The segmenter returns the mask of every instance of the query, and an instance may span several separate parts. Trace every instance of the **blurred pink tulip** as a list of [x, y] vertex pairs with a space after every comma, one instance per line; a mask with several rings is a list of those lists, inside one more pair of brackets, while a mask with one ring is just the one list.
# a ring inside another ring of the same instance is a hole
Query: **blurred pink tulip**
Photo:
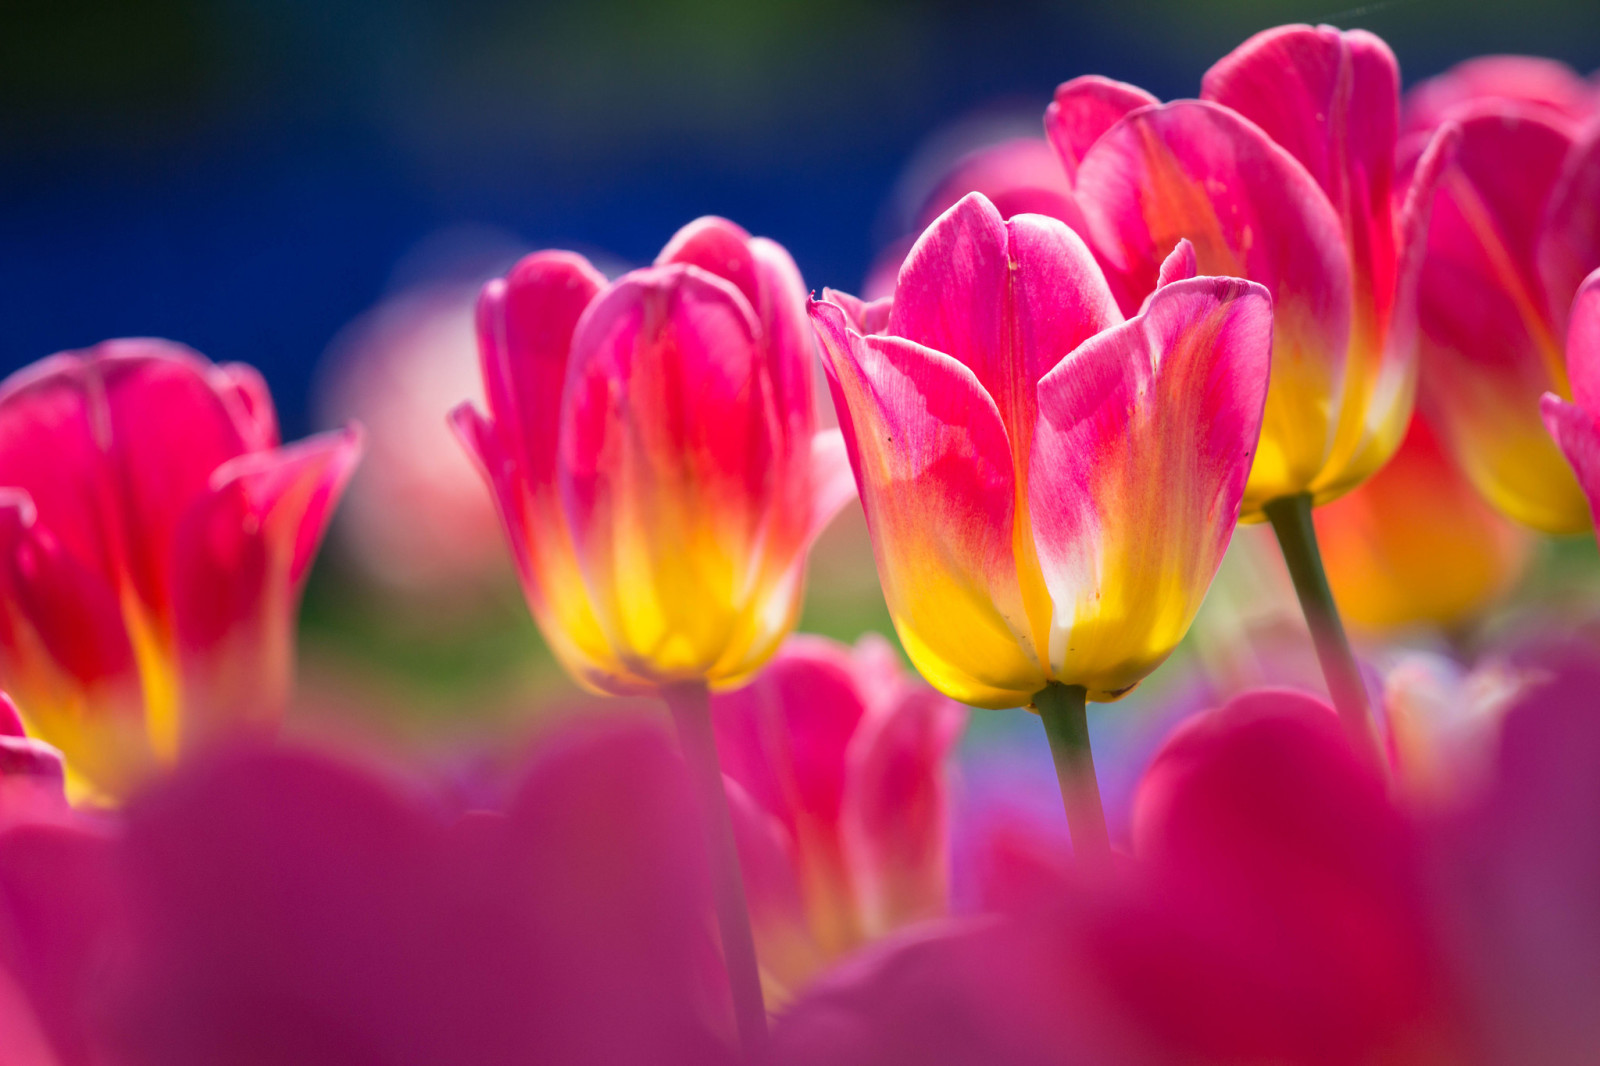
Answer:
[[1574, 402], [1570, 404], [1554, 393], [1543, 394], [1540, 405], [1546, 427], [1570, 466], [1589, 505], [1591, 518], [1600, 526], [1600, 268], [1582, 283], [1574, 301], [1568, 325], [1565, 363]]
[[1243, 507], [1245, 518], [1259, 518], [1266, 502], [1309, 492], [1319, 504], [1344, 493], [1374, 473], [1396, 450], [1410, 417], [1416, 377], [1415, 284], [1444, 137], [1439, 139], [1407, 189], [1394, 175], [1400, 72], [1385, 43], [1362, 30], [1342, 33], [1330, 27], [1284, 26], [1258, 34], [1212, 67], [1203, 80], [1202, 100], [1161, 104], [1142, 90], [1093, 75], [1063, 83], [1046, 115], [1046, 127], [1073, 181], [1089, 241], [1101, 259], [1123, 311], [1131, 314], [1157, 285], [1162, 258], [1179, 238], [1193, 242], [1200, 272], [1250, 278], [1272, 291], [1275, 318], [1272, 376], [1261, 440]]
[[120, 340], [47, 358], [0, 383], [0, 682], [14, 698], [32, 733], [65, 753], [69, 777], [89, 792], [114, 797], [152, 768], [206, 742], [242, 729], [270, 727], [281, 712], [291, 684], [294, 622], [298, 595], [334, 505], [360, 453], [360, 433], [355, 426], [281, 448], [270, 396], [257, 372], [240, 364], [213, 365], [186, 348], [159, 340]]
[[0, 965], [63, 1066], [297, 1063], [351, 1066], [530, 1063], [730, 1063], [731, 1022], [717, 968], [702, 851], [683, 769], [667, 738], [650, 725], [591, 720], [542, 744], [524, 784], [504, 814], [478, 811], [451, 823], [398, 783], [322, 756], [292, 751], [241, 751], [187, 768], [131, 803], [114, 834], [29, 825], [0, 835]]
[[1517, 521], [1548, 532], [1577, 532], [1592, 525], [1586, 497], [1541, 424], [1540, 398], [1547, 391], [1566, 401], [1576, 397], [1561, 350], [1570, 344], [1568, 320], [1581, 281], [1600, 264], [1600, 123], [1600, 93], [1563, 67], [1543, 61], [1501, 57], [1465, 65], [1418, 86], [1407, 99], [1409, 126], [1444, 121], [1462, 130], [1458, 154], [1441, 181], [1420, 287], [1422, 372], [1421, 403], [1474, 487], [1496, 508]]
[[906, 923], [944, 914], [948, 907], [949, 873], [947, 759], [966, 721], [965, 709], [906, 676], [888, 643], [879, 637], [865, 638], [854, 650], [818, 637], [794, 637], [749, 685], [713, 698], [712, 715], [738, 838], [761, 964], [775, 992], [792, 992], [833, 959]]
[[1266, 385], [1271, 305], [1263, 287], [1236, 279], [1197, 277], [1187, 243], [1169, 256], [1160, 287], [1134, 317], [1124, 321], [1104, 276], [1080, 237], [1061, 221], [1024, 213], [1006, 222], [982, 194], [970, 194], [925, 231], [902, 268], [891, 309], [831, 293], [811, 308], [894, 623], [913, 664], [937, 689], [962, 702], [985, 707], [1025, 706], [1052, 681], [1085, 687], [1093, 699], [1115, 699], [1160, 664], [1187, 630], [1231, 536], [1259, 428]]
[[654, 265], [608, 283], [581, 257], [567, 252], [537, 252], [485, 288], [478, 309], [479, 344], [490, 416], [463, 404], [452, 416], [458, 434], [477, 460], [491, 488], [517, 561], [532, 612], [559, 659], [587, 687], [614, 694], [643, 693], [686, 680], [735, 683], [765, 663], [796, 622], [803, 584], [805, 553], [814, 535], [850, 497], [849, 474], [837, 434], [816, 431], [812, 378], [813, 341], [804, 319], [804, 283], [785, 250], [722, 219], [704, 218], [675, 234]]
[[56, 818], [65, 812], [66, 804], [63, 759], [56, 749], [27, 735], [20, 716], [11, 700], [0, 693], [0, 827], [23, 821]]

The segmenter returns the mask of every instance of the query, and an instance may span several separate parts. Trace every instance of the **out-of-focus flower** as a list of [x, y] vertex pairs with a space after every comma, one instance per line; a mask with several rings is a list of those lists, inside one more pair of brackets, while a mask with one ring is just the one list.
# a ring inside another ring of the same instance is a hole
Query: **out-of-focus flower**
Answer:
[[850, 478], [837, 434], [816, 432], [812, 379], [813, 340], [804, 319], [804, 283], [785, 250], [722, 219], [704, 218], [675, 234], [652, 267], [634, 271], [609, 284], [582, 257], [566, 252], [537, 252], [485, 288], [478, 306], [478, 335], [490, 417], [464, 404], [452, 416], [457, 431], [482, 468], [509, 536], [531, 609], [558, 658], [584, 685], [615, 694], [649, 692], [678, 681], [736, 682], [763, 664], [795, 623], [803, 585], [805, 551], [814, 535], [849, 497]]
[[1215, 65], [1203, 79], [1202, 100], [1160, 104], [1144, 91], [1099, 77], [1082, 77], [1061, 85], [1046, 117], [1047, 128], [1073, 181], [1088, 236], [1126, 313], [1137, 307], [1157, 283], [1162, 256], [1180, 237], [1193, 242], [1202, 272], [1257, 280], [1273, 293], [1275, 321], [1272, 378], [1262, 435], [1243, 508], [1245, 519], [1258, 519], [1266, 502], [1308, 492], [1321, 504], [1349, 490], [1375, 472], [1397, 449], [1411, 413], [1416, 377], [1416, 280], [1437, 173], [1449, 138], [1436, 138], [1407, 189], [1395, 179], [1400, 73], [1388, 46], [1370, 33], [1287, 25], [1258, 34]]
[[1540, 396], [1547, 392], [1573, 398], [1561, 352], [1569, 313], [1581, 280], [1600, 263], [1600, 126], [1583, 120], [1600, 115], [1600, 95], [1585, 105], [1576, 74], [1563, 79], [1551, 65], [1501, 58], [1488, 66], [1450, 72], [1415, 89], [1407, 102], [1411, 125], [1442, 119], [1461, 129], [1459, 151], [1441, 181], [1420, 284], [1422, 375], [1420, 403], [1472, 483], [1494, 507], [1516, 520], [1548, 532], [1575, 532], [1592, 524], [1584, 495], [1540, 422]]
[[306, 752], [253, 750], [201, 761], [129, 804], [124, 823], [107, 834], [28, 825], [0, 835], [0, 973], [9, 974], [63, 1065], [187, 1066], [208, 1063], [404, 1064], [619, 1063], [730, 1063], [731, 1024], [712, 937], [703, 851], [682, 766], [665, 735], [651, 725], [592, 720], [545, 741], [506, 813], [477, 812], [448, 823], [433, 805], [369, 771]]
[[[1600, 515], [1600, 269], [1596, 269], [1581, 286], [1573, 303], [1567, 334], [1566, 367], [1574, 403], [1568, 403], [1555, 394], [1547, 393], [1541, 398], [1540, 405], [1546, 428], [1575, 474], [1580, 488], [1588, 501], [1592, 516]], [[1591, 210], [1600, 215], [1600, 209], [1591, 204]]]
[[1504, 715], [1529, 687], [1547, 678], [1543, 670], [1493, 655], [1469, 667], [1441, 655], [1422, 652], [1405, 653], [1384, 671], [1382, 695], [1383, 715], [1396, 782], [1419, 802], [1441, 805], [1478, 792], [1491, 775], [1496, 743]]
[[486, 578], [502, 575], [506, 557], [498, 520], [470, 458], [451, 441], [446, 415], [461, 396], [482, 400], [473, 318], [477, 286], [437, 283], [403, 290], [363, 316], [335, 341], [320, 407], [328, 425], [357, 419], [367, 431], [365, 457], [346, 494], [333, 535], [350, 563], [386, 586], [414, 594], [446, 596], [482, 587]]
[[853, 650], [821, 638], [795, 637], [748, 686], [714, 697], [712, 711], [763, 969], [777, 994], [790, 993], [833, 959], [908, 922], [945, 914], [949, 892], [948, 756], [966, 720], [966, 709], [905, 676], [889, 644], [880, 637], [865, 638]]
[[49, 745], [27, 735], [21, 718], [10, 698], [0, 693], [0, 827], [27, 820], [56, 818], [66, 811], [64, 767], [60, 753]]
[[1013, 137], [963, 153], [939, 176], [914, 212], [910, 234], [888, 246], [874, 263], [862, 290], [864, 297], [871, 300], [893, 295], [898, 272], [917, 236], [966, 194], [978, 191], [988, 198], [1005, 219], [1021, 213], [1040, 214], [1059, 219], [1081, 232], [1083, 218], [1074, 201], [1072, 185], [1047, 139], [1035, 137]]
[[1417, 417], [1393, 459], [1360, 488], [1315, 512], [1314, 520], [1329, 580], [1343, 618], [1355, 626], [1380, 633], [1423, 624], [1453, 630], [1473, 620], [1510, 590], [1525, 568], [1531, 549], [1530, 536], [1489, 507], [1465, 479], [1424, 419]]
[[1347, 1063], [1393, 1061], [1455, 1061], [1451, 985], [1434, 943], [1426, 903], [1426, 872], [1411, 824], [1387, 801], [1382, 783], [1352, 751], [1331, 709], [1308, 697], [1263, 691], [1183, 725], [1151, 765], [1135, 805], [1135, 860], [1094, 878], [1039, 869], [1017, 871], [1036, 883], [1016, 885], [1007, 912], [982, 925], [902, 947], [821, 983], [792, 1010], [778, 1032], [779, 1062], [882, 1063]]
[[0, 677], [33, 734], [64, 752], [70, 777], [91, 792], [115, 796], [157, 763], [236, 730], [271, 726], [286, 702], [293, 666], [293, 626], [299, 592], [338, 496], [360, 453], [360, 435], [355, 426], [281, 448], [270, 395], [256, 371], [238, 364], [214, 365], [181, 346], [157, 340], [121, 340], [45, 359], [0, 383]]
[[1264, 288], [1242, 280], [1195, 277], [1193, 252], [1183, 244], [1168, 259], [1161, 284], [1138, 315], [1124, 322], [1102, 273], [1080, 238], [1060, 221], [1026, 214], [1008, 221], [979, 193], [950, 208], [920, 239], [902, 269], [883, 333], [875, 332], [885, 308], [834, 295], [811, 307], [870, 529], [888, 605], [911, 661], [937, 689], [963, 702], [986, 707], [1024, 706], [1051, 681], [1084, 686], [1095, 699], [1115, 699], [1167, 657], [1188, 627], [1229, 541], [1258, 432], [1266, 384], [1271, 312]]

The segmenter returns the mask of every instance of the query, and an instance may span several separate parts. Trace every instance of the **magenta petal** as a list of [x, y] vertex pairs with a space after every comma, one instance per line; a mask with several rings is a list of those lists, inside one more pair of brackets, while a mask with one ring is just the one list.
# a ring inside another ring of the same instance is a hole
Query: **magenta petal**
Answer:
[[1537, 249], [1539, 275], [1544, 284], [1551, 314], [1556, 321], [1560, 320], [1586, 277], [1600, 266], [1600, 122], [1596, 122], [1576, 141], [1566, 159], [1560, 177], [1551, 192]]
[[1600, 414], [1600, 269], [1596, 269], [1581, 284], [1573, 301], [1567, 332], [1566, 361], [1575, 403], [1592, 414]]
[[753, 309], [761, 306], [762, 278], [750, 246], [753, 238], [743, 228], [726, 219], [714, 216], [704, 216], [685, 225], [666, 244], [655, 260], [656, 267], [674, 264], [692, 265], [729, 282], [742, 293]]
[[1600, 525], [1600, 426], [1589, 412], [1576, 404], [1567, 403], [1551, 392], [1541, 398], [1540, 409], [1546, 428], [1559, 447], [1589, 502], [1592, 521]]
[[960, 158], [924, 203], [914, 222], [919, 232], [967, 193], [979, 192], [986, 196], [1006, 219], [1026, 212], [1054, 217], [1077, 228], [1082, 218], [1073, 196], [1070, 180], [1054, 148], [1044, 139], [1036, 136], [1016, 138], [975, 150]]
[[1271, 303], [1263, 287], [1243, 280], [1199, 277], [1157, 289], [1145, 314], [1091, 339], [1039, 383], [1040, 422], [1031, 459], [1029, 502], [1043, 576], [1054, 605], [1050, 654], [1054, 675], [1066, 683], [1086, 685], [1096, 697], [1114, 695], [1134, 684], [1166, 656], [1186, 632], [1231, 538], [1259, 436], [1271, 355]]
[[569, 252], [545, 251], [526, 256], [502, 279], [493, 280], [484, 287], [476, 311], [479, 350], [489, 409], [529, 481], [536, 487], [548, 483], [552, 475], [558, 436], [559, 410], [573, 331], [582, 313], [607, 282], [582, 256]]
[[844, 311], [849, 328], [864, 336], [883, 332], [887, 329], [893, 304], [893, 295], [886, 296], [873, 300], [865, 300], [845, 292], [825, 287], [822, 291], [822, 300], [837, 306]]
[[1076, 180], [1080, 163], [1092, 144], [1126, 114], [1142, 107], [1158, 104], [1159, 100], [1141, 88], [1097, 75], [1084, 75], [1058, 86], [1045, 115], [1045, 130], [1071, 181]]
[[1564, 63], [1546, 58], [1510, 55], [1480, 56], [1461, 63], [1440, 75], [1422, 82], [1409, 90], [1405, 102], [1405, 130], [1412, 131], [1431, 129], [1451, 118], [1458, 118], [1481, 102], [1492, 101], [1501, 106], [1519, 107], [1544, 120], [1575, 126], [1600, 112], [1600, 92]]

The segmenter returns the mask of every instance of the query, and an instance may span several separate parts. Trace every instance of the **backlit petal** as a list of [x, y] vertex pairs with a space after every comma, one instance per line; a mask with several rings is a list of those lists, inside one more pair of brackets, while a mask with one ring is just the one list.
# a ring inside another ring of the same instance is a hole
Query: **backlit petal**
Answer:
[[1159, 104], [1158, 99], [1141, 88], [1098, 75], [1084, 75], [1064, 83], [1057, 88], [1045, 115], [1046, 132], [1069, 178], [1075, 181], [1083, 157], [1094, 142], [1126, 114], [1139, 108]]

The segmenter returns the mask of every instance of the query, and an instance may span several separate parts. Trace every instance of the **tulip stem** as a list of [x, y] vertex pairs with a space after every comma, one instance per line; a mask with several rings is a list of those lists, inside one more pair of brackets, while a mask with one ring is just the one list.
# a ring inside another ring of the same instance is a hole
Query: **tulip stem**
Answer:
[[1071, 686], [1052, 682], [1034, 697], [1033, 703], [1045, 727], [1064, 804], [1075, 856], [1080, 863], [1100, 865], [1109, 859], [1111, 852], [1102, 803], [1096, 776], [1087, 726], [1087, 690], [1082, 686]]
[[768, 1039], [767, 1019], [746, 896], [711, 718], [709, 692], [704, 682], [695, 681], [666, 686], [662, 693], [672, 717], [694, 784], [708, 842], [715, 888], [716, 909], [723, 955], [729, 981], [739, 1039], [749, 1062], [764, 1061]]
[[1380, 756], [1365, 687], [1326, 577], [1312, 517], [1312, 500], [1307, 492], [1270, 501], [1263, 508], [1279, 542], [1333, 702], [1358, 753], [1381, 768], [1384, 764]]

